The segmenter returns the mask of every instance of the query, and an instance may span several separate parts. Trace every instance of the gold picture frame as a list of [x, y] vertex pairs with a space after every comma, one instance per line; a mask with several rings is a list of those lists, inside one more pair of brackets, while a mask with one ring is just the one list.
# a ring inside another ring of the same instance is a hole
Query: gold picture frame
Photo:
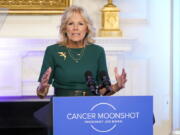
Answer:
[[[8, 12], [10, 14], [62, 14], [66, 8], [70, 6], [72, 4], [72, 0], [0, 0], [0, 13]], [[7, 9], [8, 10], [3, 10], [3, 9]]]

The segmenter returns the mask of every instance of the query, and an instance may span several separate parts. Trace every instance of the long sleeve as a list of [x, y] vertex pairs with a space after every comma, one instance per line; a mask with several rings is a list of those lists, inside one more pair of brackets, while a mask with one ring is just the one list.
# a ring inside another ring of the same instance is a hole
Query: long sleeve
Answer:
[[106, 61], [106, 57], [104, 49], [102, 47], [102, 50], [99, 57], [98, 63], [98, 67], [97, 78], [96, 77], [98, 84], [101, 82], [100, 78], [99, 73], [102, 71], [106, 72], [109, 77], [108, 73]]
[[54, 76], [54, 64], [52, 52], [50, 48], [48, 46], [45, 51], [45, 52], [42, 65], [39, 77], [38, 81], [40, 82], [42, 76], [49, 67], [53, 68], [52, 69], [52, 72], [49, 80], [49, 84], [51, 84]]

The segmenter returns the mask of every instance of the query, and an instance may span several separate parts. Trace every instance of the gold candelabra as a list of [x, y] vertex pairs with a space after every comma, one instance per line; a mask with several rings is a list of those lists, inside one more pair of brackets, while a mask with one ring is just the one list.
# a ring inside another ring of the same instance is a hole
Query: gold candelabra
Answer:
[[101, 26], [102, 28], [100, 29], [99, 36], [104, 37], [118, 37], [122, 36], [122, 31], [120, 30], [119, 19], [120, 21], [119, 16], [119, 14], [120, 10], [113, 4], [112, 0], [108, 0], [108, 3], [103, 7], [101, 11], [102, 13], [102, 22]]

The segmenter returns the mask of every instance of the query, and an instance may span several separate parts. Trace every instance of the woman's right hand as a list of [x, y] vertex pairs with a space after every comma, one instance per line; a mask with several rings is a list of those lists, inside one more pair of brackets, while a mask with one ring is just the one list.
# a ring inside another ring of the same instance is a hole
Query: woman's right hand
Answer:
[[48, 82], [49, 82], [50, 74], [51, 76], [52, 69], [50, 66], [43, 75], [41, 79], [41, 81], [37, 89], [37, 94], [40, 98], [44, 98], [47, 94], [50, 86]]

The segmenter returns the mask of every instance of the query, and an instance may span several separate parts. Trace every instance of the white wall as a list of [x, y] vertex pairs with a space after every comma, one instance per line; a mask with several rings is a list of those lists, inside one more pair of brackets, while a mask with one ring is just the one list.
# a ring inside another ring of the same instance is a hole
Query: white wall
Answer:
[[[145, 10], [146, 14], [146, 21], [143, 23], [138, 22], [130, 24], [121, 24], [122, 29], [126, 34], [124, 35], [131, 36], [135, 36], [138, 38], [139, 44], [135, 51], [132, 55], [133, 58], [141, 59], [147, 62], [148, 68], [148, 76], [147, 89], [148, 93], [154, 95], [154, 110], [156, 119], [155, 130], [155, 135], [167, 135], [170, 133], [171, 121], [171, 113], [170, 109], [171, 105], [171, 99], [170, 95], [171, 91], [170, 86], [170, 9], [170, 0], [152, 0], [147, 2], [148, 4]], [[139, 79], [140, 83], [143, 80]], [[129, 1], [128, 5], [131, 2]], [[141, 74], [141, 72], [138, 73]]]
[[180, 55], [179, 50], [180, 52], [180, 37], [179, 39], [180, 31], [180, 15], [179, 17], [180, 9], [180, 1], [178, 0], [174, 0], [173, 3], [173, 130], [175, 130], [179, 129], [179, 135], [180, 133], [180, 60], [179, 62]]
[[[60, 22], [60, 20], [61, 16], [59, 15], [27, 15], [12, 15], [8, 14], [7, 16], [4, 24], [0, 31], [0, 37], [14, 37], [41, 38], [58, 38], [58, 29]], [[100, 10], [106, 2], [106, 0], [90, 0], [92, 1], [86, 0], [73, 0], [73, 4], [77, 5], [81, 5], [83, 7], [87, 9], [89, 14], [93, 20], [95, 25], [96, 28], [97, 26], [97, 31], [98, 31], [100, 24]]]

